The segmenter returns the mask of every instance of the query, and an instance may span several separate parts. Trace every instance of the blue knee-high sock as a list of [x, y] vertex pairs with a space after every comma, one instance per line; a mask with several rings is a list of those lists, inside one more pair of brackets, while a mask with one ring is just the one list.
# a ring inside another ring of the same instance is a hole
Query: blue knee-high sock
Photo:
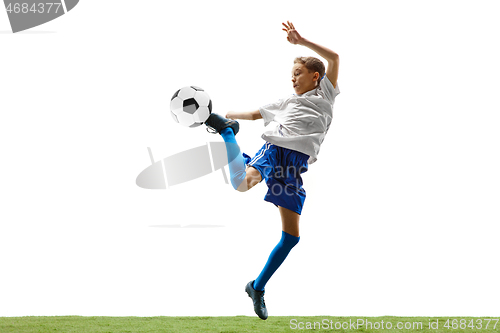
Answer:
[[299, 241], [301, 237], [296, 237], [287, 233], [282, 230], [282, 236], [280, 242], [276, 246], [271, 253], [265, 266], [258, 277], [254, 282], [253, 286], [255, 290], [263, 291], [266, 284], [271, 277], [283, 262], [291, 250]]
[[226, 144], [226, 148], [228, 157], [231, 182], [234, 189], [237, 189], [244, 179], [246, 175], [245, 168], [246, 170], [244, 159], [237, 144], [233, 130], [229, 126], [220, 132], [221, 135]]

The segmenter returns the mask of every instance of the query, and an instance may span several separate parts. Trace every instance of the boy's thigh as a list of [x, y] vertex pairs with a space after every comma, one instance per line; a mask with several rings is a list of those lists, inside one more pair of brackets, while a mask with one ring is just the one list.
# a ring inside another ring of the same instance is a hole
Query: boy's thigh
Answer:
[[270, 202], [279, 207], [283, 207], [296, 213], [300, 216], [303, 208], [306, 196], [306, 192], [302, 186], [302, 181], [297, 179], [292, 181], [292, 179], [276, 178], [273, 177], [267, 180], [268, 191], [265, 196], [264, 200]]
[[303, 187], [303, 183], [301, 174], [308, 170], [308, 156], [304, 154], [281, 147], [278, 155], [280, 157], [278, 165], [274, 166], [274, 171], [271, 177], [265, 179], [269, 189], [264, 200], [274, 203], [276, 206], [283, 207], [299, 215], [300, 215], [306, 198], [306, 192]]

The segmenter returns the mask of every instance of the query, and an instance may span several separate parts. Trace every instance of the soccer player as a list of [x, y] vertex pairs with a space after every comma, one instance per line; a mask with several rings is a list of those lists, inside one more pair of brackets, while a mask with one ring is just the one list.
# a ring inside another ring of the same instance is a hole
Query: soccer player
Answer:
[[[327, 69], [319, 59], [312, 57], [299, 57], [295, 59], [292, 71], [292, 81], [295, 94], [278, 102], [264, 106], [255, 111], [245, 112], [228, 112], [225, 117], [212, 113], [205, 123], [213, 132], [221, 135], [226, 144], [232, 186], [239, 191], [247, 191], [265, 179], [268, 189], [264, 200], [278, 206], [282, 222], [282, 238], [273, 250], [259, 276], [246, 285], [245, 290], [252, 299], [255, 313], [262, 319], [267, 319], [268, 315], [264, 299], [265, 285], [287, 256], [291, 250], [299, 241], [299, 221], [306, 195], [300, 175], [308, 170], [308, 164], [315, 163], [322, 143], [331, 123], [334, 101], [339, 92], [337, 81], [339, 65], [339, 56], [334, 51], [303, 38], [297, 31], [292, 23], [287, 21], [283, 29], [287, 34], [287, 39], [291, 44], [302, 45], [316, 52], [328, 62]], [[241, 152], [235, 138], [239, 130], [239, 124], [236, 119], [252, 120], [263, 119], [265, 126], [274, 120], [278, 125], [273, 130], [265, 132], [262, 137], [266, 142], [253, 158]]]

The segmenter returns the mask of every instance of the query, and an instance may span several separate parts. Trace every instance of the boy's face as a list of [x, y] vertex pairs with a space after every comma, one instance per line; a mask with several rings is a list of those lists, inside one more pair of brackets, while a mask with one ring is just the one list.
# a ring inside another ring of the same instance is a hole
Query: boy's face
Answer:
[[316, 88], [317, 83], [319, 76], [319, 72], [310, 72], [303, 64], [295, 63], [292, 69], [292, 79], [293, 87], [297, 95], [300, 95], [313, 89]]

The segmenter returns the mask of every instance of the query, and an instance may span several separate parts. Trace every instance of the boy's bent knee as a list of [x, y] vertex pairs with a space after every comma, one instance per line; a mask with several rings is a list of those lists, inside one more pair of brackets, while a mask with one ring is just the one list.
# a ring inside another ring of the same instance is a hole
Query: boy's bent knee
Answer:
[[248, 167], [246, 171], [246, 173], [245, 177], [242, 182], [238, 185], [236, 189], [240, 192], [244, 192], [247, 191], [253, 187], [257, 184], [262, 180], [262, 178], [259, 171], [252, 167]]
[[241, 170], [232, 175], [230, 180], [231, 182], [232, 187], [237, 190], [245, 181], [246, 175], [245, 171]]
[[245, 192], [252, 188], [255, 184], [252, 184], [252, 182], [248, 176], [248, 174], [238, 187], [235, 189], [240, 192]]

